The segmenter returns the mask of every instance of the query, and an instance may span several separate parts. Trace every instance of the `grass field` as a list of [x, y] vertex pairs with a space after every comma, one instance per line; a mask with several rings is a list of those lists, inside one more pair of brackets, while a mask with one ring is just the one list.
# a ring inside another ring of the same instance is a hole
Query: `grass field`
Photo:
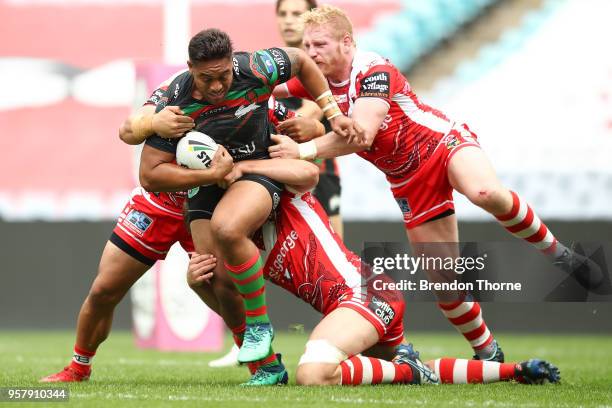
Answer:
[[[70, 406], [96, 407], [123, 406], [137, 407], [186, 406], [209, 407], [216, 406], [229, 407], [238, 406], [303, 407], [317, 405], [321, 407], [376, 406], [402, 405], [408, 407], [418, 406], [487, 407], [543, 406], [560, 407], [612, 407], [612, 337], [580, 336], [535, 336], [497, 335], [509, 361], [518, 361], [533, 357], [545, 358], [558, 365], [562, 373], [562, 385], [528, 386], [512, 383], [480, 385], [324, 387], [296, 387], [291, 377], [290, 386], [253, 389], [246, 389], [236, 386], [248, 378], [247, 368], [209, 369], [206, 363], [220, 354], [174, 353], [135, 349], [129, 332], [115, 332], [100, 349], [94, 361], [94, 370], [90, 382], [70, 385]], [[68, 363], [74, 338], [72, 332], [24, 332], [0, 331], [0, 387], [19, 386], [39, 386], [37, 379], [60, 369]], [[425, 359], [443, 356], [470, 357], [467, 345], [457, 334], [414, 334], [410, 338]], [[275, 340], [275, 349], [283, 353], [286, 364], [292, 377], [306, 339], [305, 335], [280, 333]], [[16, 405], [41, 407], [42, 403]]]

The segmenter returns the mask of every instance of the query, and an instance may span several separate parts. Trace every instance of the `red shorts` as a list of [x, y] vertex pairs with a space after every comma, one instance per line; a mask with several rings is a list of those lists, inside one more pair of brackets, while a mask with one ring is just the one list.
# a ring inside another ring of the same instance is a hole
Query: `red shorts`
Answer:
[[467, 146], [480, 146], [477, 140], [477, 136], [464, 124], [455, 124], [449, 133], [441, 139], [434, 152], [424, 165], [413, 175], [405, 181], [391, 185], [392, 193], [402, 212], [406, 229], [411, 229], [443, 213], [454, 209], [454, 205], [452, 193], [453, 189], [448, 179], [447, 168], [449, 161], [456, 152]]
[[405, 307], [404, 299], [399, 299], [392, 301], [387, 301], [369, 295], [367, 302], [358, 302], [353, 299], [347, 300], [340, 300], [337, 307], [343, 307], [351, 309], [357, 312], [375, 327], [379, 335], [379, 345], [392, 346], [397, 346], [404, 340], [404, 334], [403, 319]]
[[110, 240], [121, 249], [145, 264], [152, 265], [158, 260], [164, 259], [169, 249], [175, 242], [179, 242], [185, 251], [194, 252], [193, 242], [185, 223], [182, 208], [164, 206], [156, 201], [151, 195], [138, 186], [132, 193], [130, 199], [119, 217]]

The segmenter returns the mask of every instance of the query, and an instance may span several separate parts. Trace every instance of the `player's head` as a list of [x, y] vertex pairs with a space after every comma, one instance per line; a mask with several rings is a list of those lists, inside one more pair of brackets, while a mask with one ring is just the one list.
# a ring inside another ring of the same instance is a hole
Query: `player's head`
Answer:
[[303, 31], [300, 16], [306, 12], [317, 7], [317, 3], [316, 0], [276, 0], [276, 17], [279, 31], [282, 38], [286, 45], [292, 47], [301, 47], [302, 43], [302, 33]]
[[306, 51], [326, 76], [343, 69], [346, 65], [351, 63], [353, 51], [355, 46], [352, 24], [347, 15], [340, 9], [336, 7], [328, 5], [324, 5], [307, 12], [302, 15], [302, 20], [304, 28], [303, 40], [303, 44]]
[[199, 32], [190, 40], [188, 50], [189, 56], [188, 67], [194, 79], [194, 84], [196, 88], [202, 95], [204, 99], [213, 104], [220, 103], [224, 99], [228, 92], [232, 82], [233, 77], [232, 42], [228, 35], [224, 32], [217, 29], [208, 29]]

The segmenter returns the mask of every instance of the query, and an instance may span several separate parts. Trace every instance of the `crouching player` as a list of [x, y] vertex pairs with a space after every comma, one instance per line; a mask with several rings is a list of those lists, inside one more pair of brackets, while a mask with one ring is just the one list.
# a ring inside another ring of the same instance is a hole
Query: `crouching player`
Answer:
[[[302, 385], [349, 385], [391, 383], [411, 384], [440, 383], [477, 383], [511, 380], [527, 383], [559, 382], [559, 373], [556, 367], [542, 360], [530, 360], [521, 364], [445, 358], [423, 364], [411, 345], [404, 343], [403, 328], [404, 302], [399, 291], [374, 291], [372, 276], [368, 268], [361, 268], [361, 259], [347, 249], [332, 229], [324, 210], [308, 191], [317, 181], [317, 168], [313, 164], [298, 161], [260, 160], [236, 163], [233, 171], [264, 175], [287, 185], [287, 190], [283, 192], [274, 222], [263, 226], [263, 241], [267, 256], [263, 271], [264, 277], [310, 304], [325, 316], [312, 332], [298, 366], [295, 380]], [[191, 258], [187, 279], [191, 288], [206, 301], [202, 293], [213, 268], [208, 257], [202, 255]], [[260, 375], [274, 378], [275, 374], [260, 370]], [[376, 274], [377, 279], [389, 279]]]

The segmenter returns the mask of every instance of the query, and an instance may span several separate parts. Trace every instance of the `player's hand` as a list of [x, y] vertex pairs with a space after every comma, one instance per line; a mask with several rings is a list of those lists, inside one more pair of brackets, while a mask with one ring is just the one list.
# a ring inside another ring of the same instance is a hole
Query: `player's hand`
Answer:
[[194, 121], [190, 116], [185, 116], [183, 111], [177, 106], [167, 106], [159, 112], [153, 115], [152, 122], [151, 122], [153, 130], [159, 136], [167, 138], [175, 138], [182, 137], [187, 132], [193, 129], [195, 125]]
[[315, 119], [304, 117], [296, 117], [294, 118], [288, 119], [282, 122], [277, 126], [277, 130], [284, 135], [291, 137], [294, 140], [298, 142], [306, 142], [325, 133], [325, 129], [322, 123]]
[[213, 273], [217, 260], [212, 254], [206, 254], [202, 255], [197, 253], [193, 253], [189, 261], [187, 276], [187, 281], [190, 286], [199, 286], [205, 283], [209, 284], [212, 277], [213, 277]]
[[243, 168], [240, 161], [239, 163], [235, 163], [232, 169], [222, 180], [217, 183], [220, 188], [226, 189], [230, 186], [244, 174]]
[[223, 181], [224, 177], [229, 174], [232, 170], [234, 165], [232, 156], [229, 153], [222, 145], [219, 145], [217, 151], [212, 159], [210, 169], [216, 172], [216, 176], [217, 182]]
[[350, 143], [354, 140], [365, 140], [365, 131], [357, 122], [350, 118], [343, 115], [340, 115], [330, 120], [330, 124], [335, 133], [343, 137], [347, 138], [347, 143]]
[[277, 158], [298, 159], [300, 158], [299, 154], [299, 150], [298, 143], [293, 140], [289, 136], [278, 135], [272, 134], [271, 138], [275, 145], [273, 145], [268, 148], [269, 152], [271, 158]]

